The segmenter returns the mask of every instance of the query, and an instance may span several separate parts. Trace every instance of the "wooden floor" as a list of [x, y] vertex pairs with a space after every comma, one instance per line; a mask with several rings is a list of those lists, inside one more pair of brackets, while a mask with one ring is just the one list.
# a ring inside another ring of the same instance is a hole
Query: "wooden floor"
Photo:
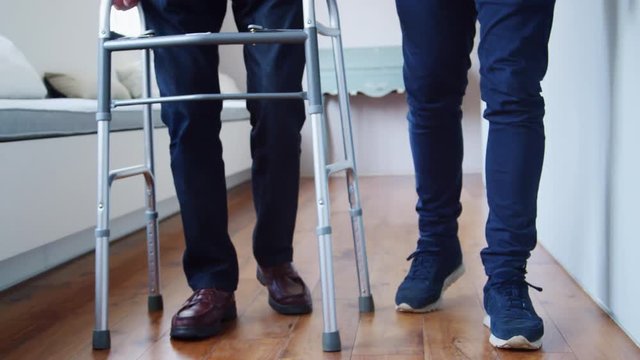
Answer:
[[591, 300], [542, 248], [536, 248], [529, 265], [529, 282], [544, 287], [543, 293], [532, 291], [533, 301], [545, 324], [544, 346], [540, 352], [497, 351], [488, 344], [489, 331], [482, 326], [481, 293], [485, 278], [478, 254], [484, 245], [483, 228], [487, 212], [480, 176], [465, 177], [462, 200], [464, 209], [459, 225], [467, 273], [446, 292], [442, 310], [425, 315], [403, 314], [394, 311], [393, 301], [396, 288], [408, 269], [406, 257], [413, 249], [417, 235], [417, 219], [414, 211], [415, 197], [412, 177], [362, 177], [361, 182], [372, 288], [376, 304], [376, 313], [358, 314], [356, 276], [344, 184], [341, 178], [331, 183], [338, 321], [344, 349], [340, 353], [324, 354], [321, 350], [322, 318], [315, 233], [316, 218], [313, 183], [305, 179], [302, 184], [298, 220], [295, 236], [295, 263], [313, 292], [315, 309], [311, 315], [295, 317], [277, 315], [267, 306], [267, 294], [255, 279], [255, 264], [251, 250], [251, 236], [254, 217], [249, 185], [242, 185], [229, 193], [230, 222], [229, 230], [237, 249], [240, 267], [240, 285], [236, 294], [239, 317], [222, 336], [199, 342], [171, 341], [168, 334], [172, 314], [190, 294], [181, 267], [183, 242], [180, 219], [174, 216], [161, 224], [161, 281], [165, 304], [165, 313], [147, 314], [146, 309], [146, 282], [144, 234], [138, 233], [112, 245], [110, 315], [113, 348], [109, 351], [91, 351], [91, 336], [93, 321], [93, 256], [88, 255], [0, 294], [0, 359], [359, 359], [563, 359], [640, 359], [640, 350]]

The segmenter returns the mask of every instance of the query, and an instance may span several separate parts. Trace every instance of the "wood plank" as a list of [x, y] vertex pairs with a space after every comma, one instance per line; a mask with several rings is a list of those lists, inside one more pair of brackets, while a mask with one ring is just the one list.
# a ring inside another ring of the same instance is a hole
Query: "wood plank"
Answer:
[[536, 270], [541, 278], [548, 279], [544, 282], [546, 290], [536, 295], [543, 307], [553, 320], [575, 354], [580, 359], [640, 359], [640, 348], [633, 343], [603, 310], [596, 306], [586, 293], [566, 274], [558, 264], [540, 265]]
[[441, 310], [425, 315], [423, 325], [425, 349], [425, 358], [436, 360], [459, 359], [498, 359], [497, 351], [488, 343], [488, 332], [482, 323], [484, 312], [471, 277], [464, 276], [453, 285], [445, 293]]
[[338, 321], [338, 328], [341, 337], [342, 351], [333, 353], [323, 353], [322, 345], [323, 320], [317, 239], [315, 235], [316, 217], [316, 210], [313, 202], [300, 209], [294, 245], [295, 249], [294, 258], [300, 273], [312, 290], [314, 309], [311, 315], [301, 317], [294, 327], [287, 344], [281, 356], [282, 359], [349, 359], [352, 351], [360, 316], [358, 306], [358, 292], [350, 224], [344, 179], [335, 179], [330, 183], [333, 251], [336, 298], [336, 310]]
[[423, 356], [424, 350], [422, 324], [422, 315], [399, 313], [395, 311], [395, 291], [404, 274], [408, 268], [408, 262], [404, 260], [404, 255], [393, 250], [395, 242], [390, 239], [402, 239], [404, 232], [394, 226], [379, 227], [375, 227], [370, 231], [368, 240], [371, 248], [376, 248], [375, 254], [371, 254], [369, 261], [371, 269], [370, 273], [373, 282], [372, 291], [376, 304], [376, 314], [367, 314], [361, 317], [353, 353], [355, 355], [396, 355]]
[[[486, 213], [482, 192], [469, 191], [465, 188], [462, 193], [463, 212], [459, 220], [459, 235], [463, 252], [463, 260], [466, 270], [465, 274], [445, 292], [441, 309], [437, 311], [424, 315], [423, 327], [425, 350], [425, 359], [441, 360], [454, 359], [498, 359], [497, 351], [488, 343], [488, 332], [482, 323], [484, 312], [481, 297], [477, 290], [482, 288], [486, 279], [479, 255], [479, 251], [486, 246], [483, 229]], [[470, 183], [481, 184], [481, 179], [470, 179], [475, 181], [468, 181], [465, 177], [465, 184]]]
[[424, 358], [419, 355], [354, 355], [350, 360], [421, 360]]
[[288, 342], [279, 358], [290, 360], [325, 359], [329, 360], [346, 359], [350, 359], [353, 348], [355, 336], [359, 321], [359, 315], [357, 303], [350, 300], [337, 300], [336, 305], [338, 317], [338, 328], [340, 332], [342, 347], [342, 352], [336, 352], [326, 353], [322, 351], [322, 343], [323, 321], [321, 304], [318, 302], [313, 303], [315, 307], [312, 314], [302, 317], [294, 327]]
[[313, 291], [314, 313], [303, 316], [279, 316], [268, 306], [266, 290], [256, 281], [251, 239], [255, 217], [249, 184], [229, 192], [229, 232], [237, 249], [241, 279], [236, 294], [239, 320], [227, 324], [226, 332], [216, 337], [198, 342], [173, 341], [168, 336], [171, 317], [191, 292], [185, 281], [181, 260], [184, 244], [180, 217], [173, 217], [161, 223], [161, 281], [165, 304], [164, 313], [150, 314], [146, 313], [146, 264], [144, 233], [139, 232], [111, 246], [111, 313], [112, 351], [91, 351], [91, 334], [93, 323], [93, 256], [89, 254], [0, 294], [0, 352], [0, 359], [138, 359], [390, 359], [395, 360], [418, 359], [640, 359], [640, 350], [584, 292], [542, 247], [535, 249], [529, 262], [529, 281], [546, 289], [541, 293], [531, 291], [534, 305], [546, 324], [542, 351], [532, 352], [496, 350], [488, 344], [489, 331], [482, 324], [482, 288], [486, 279], [478, 252], [485, 246], [484, 227], [487, 211], [481, 176], [465, 176], [462, 197], [463, 211], [459, 224], [467, 273], [445, 293], [442, 310], [425, 315], [396, 313], [394, 309], [395, 290], [411, 264], [404, 259], [414, 250], [417, 237], [416, 197], [413, 177], [390, 177], [361, 177], [360, 182], [368, 249], [372, 290], [376, 304], [376, 314], [359, 314], [357, 281], [344, 179], [337, 177], [330, 182], [332, 212], [333, 242], [338, 321], [343, 346], [342, 353], [324, 353], [321, 348], [322, 312], [317, 252], [315, 196], [311, 179], [302, 179], [299, 209], [294, 240], [294, 259], [299, 272]]
[[552, 353], [544, 351], [527, 351], [499, 350], [500, 359], [511, 360], [574, 360], [579, 359], [572, 353]]

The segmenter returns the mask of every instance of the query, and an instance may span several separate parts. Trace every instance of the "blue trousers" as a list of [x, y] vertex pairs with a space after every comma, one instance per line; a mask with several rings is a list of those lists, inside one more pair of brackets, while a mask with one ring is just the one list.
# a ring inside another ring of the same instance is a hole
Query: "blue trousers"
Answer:
[[[191, 289], [212, 288], [234, 292], [238, 282], [238, 265], [236, 253], [228, 233], [227, 195], [220, 137], [222, 101], [168, 103], [162, 106], [162, 120], [167, 125], [170, 136], [171, 168], [180, 205], [186, 243], [183, 265]], [[301, 129], [305, 119], [303, 100], [256, 100], [247, 102], [251, 117], [252, 186], [257, 220], [253, 236], [253, 247], [256, 260], [262, 266], [278, 265], [292, 260], [292, 241], [296, 217], [299, 181]], [[217, 46], [192, 46], [156, 49], [154, 53], [157, 79], [162, 96], [196, 93], [219, 93], [218, 69], [219, 59]], [[245, 46], [244, 52], [247, 74], [247, 87], [249, 92], [288, 92], [301, 91], [301, 83], [305, 60], [303, 45], [265, 45]], [[227, 0], [144, 0], [147, 24], [159, 35], [167, 35], [200, 32], [219, 32], [226, 12]], [[300, 0], [233, 0], [234, 17], [239, 30], [246, 31], [249, 24], [258, 24], [268, 28], [302, 28], [302, 4]]]
[[489, 214], [486, 226], [487, 247], [480, 253], [489, 278], [523, 274], [530, 251], [536, 246], [536, 203], [543, 159], [545, 138], [543, 125], [544, 107], [540, 84], [546, 72], [548, 60], [548, 46], [555, 0], [396, 0], [403, 38], [404, 76], [407, 94], [410, 141], [415, 166], [420, 236], [417, 248], [445, 249], [457, 241], [457, 219], [461, 212], [460, 195], [462, 183], [462, 169], [463, 147], [461, 121], [461, 105], [467, 82], [467, 72], [471, 64], [469, 55], [472, 51], [477, 19], [480, 25], [479, 53], [482, 97], [487, 106], [484, 116], [489, 122], [489, 135], [486, 156], [486, 180]]

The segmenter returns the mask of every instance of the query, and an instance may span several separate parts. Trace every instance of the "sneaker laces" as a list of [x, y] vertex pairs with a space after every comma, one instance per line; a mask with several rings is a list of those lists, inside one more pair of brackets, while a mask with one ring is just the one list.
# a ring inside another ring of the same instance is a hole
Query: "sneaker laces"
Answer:
[[437, 252], [430, 250], [416, 250], [408, 256], [406, 260], [409, 261], [413, 260], [409, 272], [409, 276], [416, 278], [426, 278], [428, 279], [432, 278], [436, 267], [433, 263], [434, 258], [430, 255], [436, 255]]
[[[496, 291], [504, 296], [506, 306], [504, 310], [508, 312], [525, 312], [528, 316], [533, 317], [533, 308], [530, 302], [530, 298], [528, 294], [528, 286], [540, 292], [544, 291], [543, 289], [530, 283], [523, 279], [515, 280], [516, 279], [502, 282], [496, 285]], [[525, 299], [529, 299], [528, 303]]]

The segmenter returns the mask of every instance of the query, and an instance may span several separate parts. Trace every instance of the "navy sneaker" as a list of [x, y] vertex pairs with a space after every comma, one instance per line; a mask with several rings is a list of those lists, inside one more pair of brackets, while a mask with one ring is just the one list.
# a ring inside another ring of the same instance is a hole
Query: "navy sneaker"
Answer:
[[499, 348], [536, 350], [541, 347], [544, 330], [542, 319], [538, 316], [533, 307], [528, 290], [529, 286], [541, 292], [542, 289], [531, 285], [522, 278], [499, 282], [488, 282], [484, 289], [484, 304], [487, 315], [484, 320], [484, 325], [490, 328], [491, 334], [489, 341], [494, 346]]
[[408, 257], [407, 260], [413, 260], [408, 274], [398, 288], [395, 300], [397, 311], [406, 312], [424, 313], [438, 309], [441, 303], [442, 293], [454, 282], [461, 277], [464, 272], [461, 250], [458, 243], [454, 250], [447, 251], [429, 250], [417, 250]]

